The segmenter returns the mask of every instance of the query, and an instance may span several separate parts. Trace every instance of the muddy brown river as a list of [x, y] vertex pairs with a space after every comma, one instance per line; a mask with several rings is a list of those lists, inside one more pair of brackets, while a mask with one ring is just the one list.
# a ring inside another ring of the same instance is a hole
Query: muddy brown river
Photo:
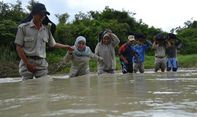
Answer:
[[107, 74], [100, 76], [93, 74], [73, 78], [69, 78], [65, 75], [50, 76], [43, 78], [23, 81], [19, 78], [8, 78], [0, 79], [0, 117], [197, 117], [197, 69], [183, 69], [176, 73], [172, 72], [156, 73], [149, 71], [143, 74], [124, 74], [119, 73], [113, 74]]

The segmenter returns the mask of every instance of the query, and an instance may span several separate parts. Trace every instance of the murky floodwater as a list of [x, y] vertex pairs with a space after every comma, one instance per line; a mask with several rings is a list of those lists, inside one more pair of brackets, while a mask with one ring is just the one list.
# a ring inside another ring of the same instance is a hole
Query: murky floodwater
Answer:
[[0, 117], [197, 117], [197, 70], [183, 70], [176, 73], [157, 73], [149, 72], [142, 74], [128, 74], [124, 75], [119, 73], [113, 75], [109, 74], [98, 76], [93, 74], [76, 78], [69, 79], [64, 76], [50, 76], [50, 78], [46, 78], [23, 81], [17, 78], [13, 79], [12, 78], [0, 79]]

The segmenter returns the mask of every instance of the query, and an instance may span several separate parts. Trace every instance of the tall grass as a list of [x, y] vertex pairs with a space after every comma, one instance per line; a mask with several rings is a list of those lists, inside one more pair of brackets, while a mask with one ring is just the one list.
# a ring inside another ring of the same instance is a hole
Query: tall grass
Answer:
[[16, 51], [13, 50], [12, 52], [11, 49], [7, 47], [1, 47], [0, 50], [0, 54], [1, 52], [0, 57], [0, 77], [16, 76], [20, 75], [18, 73], [18, 59], [17, 61], [18, 57]]
[[[179, 55], [178, 54], [177, 59], [179, 66], [179, 67], [184, 68], [197, 68], [197, 54], [193, 54], [191, 55]], [[154, 68], [154, 64], [155, 58], [154, 56], [145, 56], [145, 60], [144, 65], [145, 69], [152, 69]], [[90, 63], [90, 68], [92, 71], [96, 71], [97, 66], [96, 62], [91, 60]], [[119, 57], [116, 57], [116, 68], [117, 70], [121, 70], [121, 65], [119, 59]]]
[[180, 67], [188, 68], [189, 67], [193, 67], [191, 68], [197, 67], [197, 54], [192, 54], [190, 55], [179, 55], [178, 58], [178, 62]]
[[16, 61], [18, 56], [17, 55], [16, 51], [13, 50], [12, 52], [9, 47], [1, 47], [0, 50], [0, 54], [1, 52], [0, 56], [0, 60], [1, 62], [6, 61]]
[[[11, 48], [5, 47], [1, 47], [0, 50], [0, 77], [12, 76], [16, 76], [19, 75], [18, 72], [18, 63], [20, 59], [19, 59], [17, 54], [16, 51], [9, 49]], [[71, 63], [63, 64], [62, 60], [66, 53], [66, 51], [64, 50], [58, 51], [60, 50], [55, 51], [53, 50], [49, 50], [47, 53], [47, 60], [49, 64], [49, 72], [50, 74], [54, 74], [61, 73], [59, 74], [65, 73], [69, 73]], [[197, 54], [194, 54], [190, 55], [178, 55], [177, 58], [179, 65], [179, 67], [184, 68], [197, 68]], [[147, 56], [146, 54], [145, 58], [145, 62], [144, 63], [145, 69], [153, 69], [154, 67], [154, 56]], [[93, 60], [90, 60], [90, 71], [92, 72], [96, 72], [97, 70], [97, 61]], [[121, 70], [121, 66], [118, 55], [116, 58], [116, 70]]]

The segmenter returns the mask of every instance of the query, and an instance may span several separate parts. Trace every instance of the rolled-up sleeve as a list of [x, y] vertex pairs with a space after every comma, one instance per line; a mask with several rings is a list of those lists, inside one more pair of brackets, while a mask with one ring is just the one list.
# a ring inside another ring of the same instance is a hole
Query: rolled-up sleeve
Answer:
[[49, 30], [49, 45], [50, 47], [54, 47], [56, 44], [56, 42], [51, 32]]
[[99, 58], [99, 56], [93, 53], [89, 47], [88, 48], [90, 55], [90, 57], [95, 60], [98, 60]]

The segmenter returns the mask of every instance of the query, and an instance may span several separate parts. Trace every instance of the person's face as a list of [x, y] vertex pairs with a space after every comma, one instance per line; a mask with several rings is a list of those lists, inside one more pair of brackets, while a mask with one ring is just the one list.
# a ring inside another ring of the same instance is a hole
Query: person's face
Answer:
[[145, 42], [145, 40], [143, 39], [138, 39], [138, 44], [144, 44]]
[[84, 41], [79, 41], [77, 47], [79, 50], [83, 50], [85, 48], [86, 44]]
[[171, 43], [174, 43], [174, 40], [173, 39], [169, 39], [167, 40]]
[[160, 45], [164, 44], [164, 41], [156, 41], [156, 43]]
[[131, 45], [135, 44], [135, 40], [130, 41], [129, 39], [128, 43]]
[[109, 44], [111, 40], [109, 36], [105, 36], [102, 41], [102, 43], [107, 45], [108, 44]]
[[34, 19], [39, 22], [42, 22], [46, 16], [46, 13], [42, 12], [40, 12], [34, 16]]

